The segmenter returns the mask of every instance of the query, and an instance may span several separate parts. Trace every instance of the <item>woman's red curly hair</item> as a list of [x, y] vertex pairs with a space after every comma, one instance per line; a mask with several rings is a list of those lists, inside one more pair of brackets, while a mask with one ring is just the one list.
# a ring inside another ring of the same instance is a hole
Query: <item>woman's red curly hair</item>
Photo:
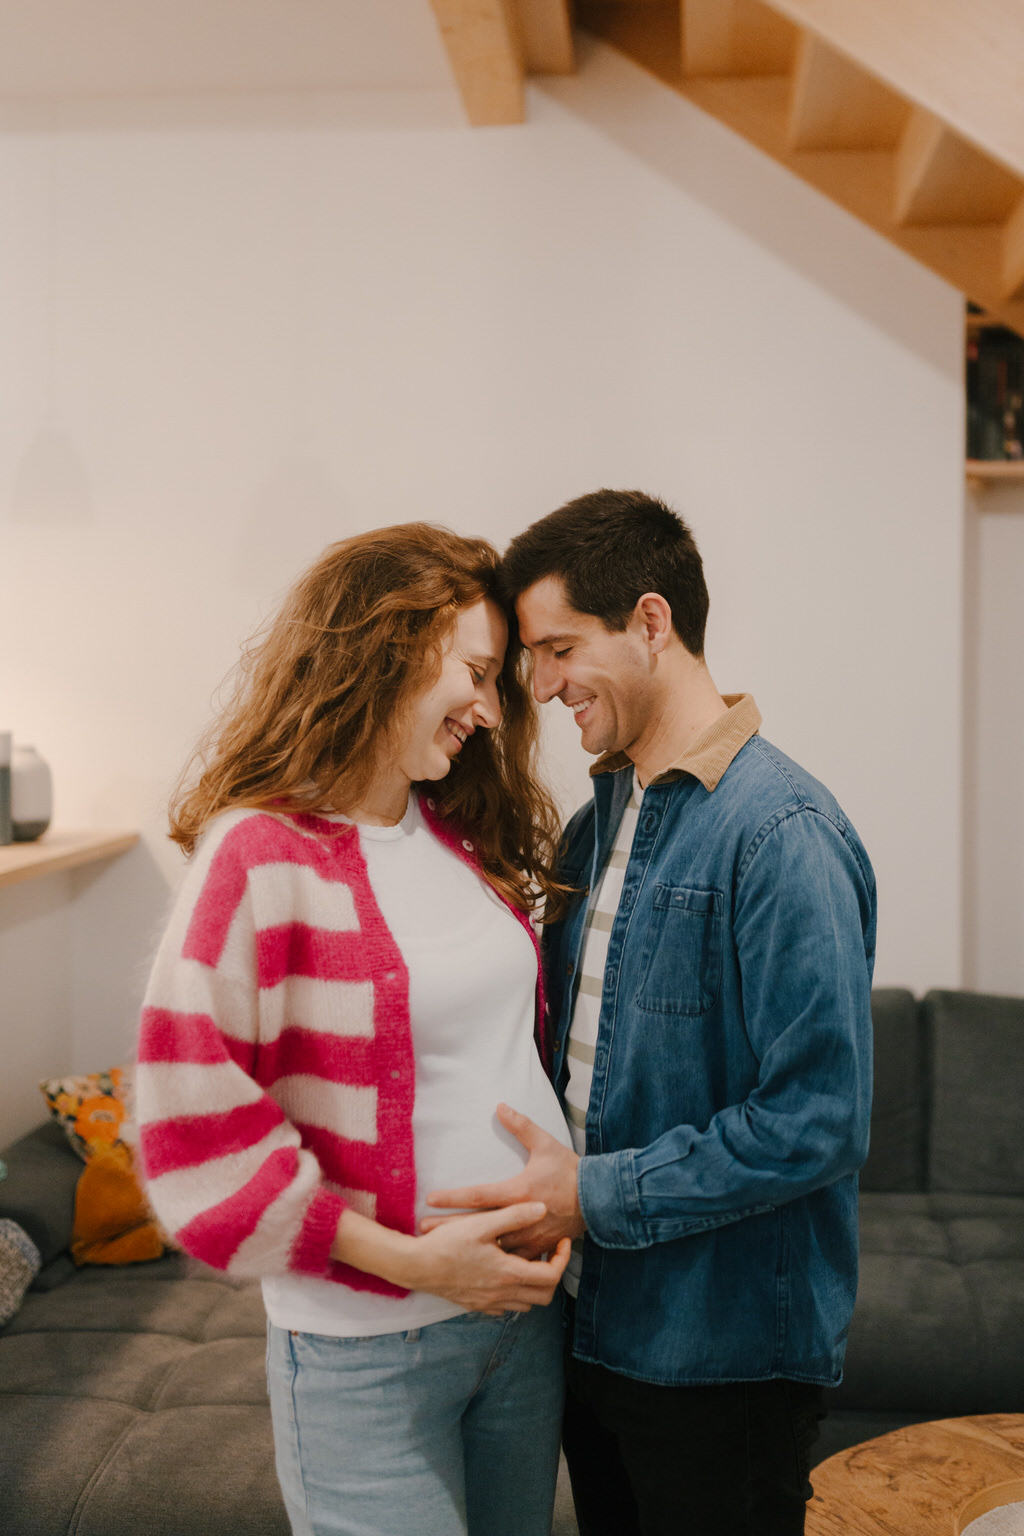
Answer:
[[[416, 694], [435, 679], [459, 609], [487, 597], [502, 606], [497, 583], [498, 555], [489, 543], [417, 521], [364, 533], [331, 545], [294, 584], [279, 614], [245, 646], [229, 703], [190, 758], [171, 800], [171, 837], [190, 854], [210, 818], [230, 808], [251, 807], [287, 813], [359, 807], [374, 778], [381, 749]], [[524, 911], [545, 900], [548, 918], [561, 906], [562, 890], [551, 873], [560, 833], [554, 803], [534, 773], [539, 729], [512, 614], [510, 641], [497, 683], [503, 716], [499, 727], [471, 735], [447, 777], [430, 785], [439, 811], [472, 834], [490, 883]]]

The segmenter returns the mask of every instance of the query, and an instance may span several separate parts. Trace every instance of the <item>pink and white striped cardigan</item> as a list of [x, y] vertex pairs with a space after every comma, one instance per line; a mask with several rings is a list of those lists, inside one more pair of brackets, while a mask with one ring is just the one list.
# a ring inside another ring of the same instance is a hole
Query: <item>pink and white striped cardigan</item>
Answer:
[[[346, 1204], [406, 1234], [413, 1232], [416, 1183], [412, 1122], [415, 1082], [407, 969], [374, 899], [356, 830], [322, 818], [237, 810], [220, 815], [205, 832], [154, 963], [142, 1011], [136, 1084], [141, 1160], [153, 1209], [178, 1244], [199, 1259], [240, 1276], [297, 1272], [348, 1284], [355, 1289], [400, 1296], [406, 1292], [386, 1281], [330, 1259], [329, 1251]], [[471, 868], [479, 869], [471, 840], [439, 817], [430, 799], [420, 805], [433, 833]], [[538, 949], [538, 1023], [545, 1017]], [[530, 917], [510, 908], [534, 939]]]

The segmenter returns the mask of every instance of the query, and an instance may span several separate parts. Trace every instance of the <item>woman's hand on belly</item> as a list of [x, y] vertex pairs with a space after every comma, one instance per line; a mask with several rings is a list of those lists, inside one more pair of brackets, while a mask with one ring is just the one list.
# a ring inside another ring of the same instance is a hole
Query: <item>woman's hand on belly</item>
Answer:
[[534, 1201], [510, 1206], [505, 1209], [451, 1219], [423, 1236], [411, 1237], [388, 1228], [348, 1208], [342, 1216], [331, 1251], [332, 1257], [411, 1290], [429, 1292], [468, 1310], [498, 1315], [506, 1311], [526, 1312], [534, 1305], [549, 1305], [567, 1263], [571, 1245], [562, 1241], [549, 1259], [532, 1263], [501, 1247], [504, 1240], [513, 1248], [517, 1231], [535, 1226], [545, 1215], [544, 1205]]

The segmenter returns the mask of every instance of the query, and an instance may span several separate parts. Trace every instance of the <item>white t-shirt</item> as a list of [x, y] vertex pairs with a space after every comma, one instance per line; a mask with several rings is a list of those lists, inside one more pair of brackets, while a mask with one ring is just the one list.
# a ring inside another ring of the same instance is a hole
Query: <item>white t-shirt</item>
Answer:
[[[417, 1221], [426, 1211], [427, 1192], [512, 1177], [525, 1164], [527, 1152], [495, 1119], [496, 1104], [505, 1100], [568, 1146], [571, 1141], [556, 1095], [542, 1068], [533, 1039], [537, 957], [528, 934], [487, 883], [430, 833], [413, 794], [404, 819], [395, 827], [358, 826], [373, 893], [409, 971], [411, 1024], [416, 1070], [413, 1130], [417, 1179]], [[355, 1336], [407, 1330], [459, 1314], [464, 1308], [428, 1293], [412, 1292], [403, 1299], [356, 1291], [344, 1285], [303, 1275], [267, 1277], [262, 1283], [267, 1314], [277, 1327], [332, 1336]]]

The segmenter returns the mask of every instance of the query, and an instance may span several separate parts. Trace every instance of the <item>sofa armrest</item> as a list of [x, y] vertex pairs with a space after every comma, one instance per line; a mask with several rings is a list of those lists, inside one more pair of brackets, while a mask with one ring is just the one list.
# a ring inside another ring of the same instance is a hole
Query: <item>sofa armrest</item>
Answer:
[[917, 1003], [911, 991], [901, 988], [879, 988], [872, 990], [871, 1001], [874, 1031], [874, 1093], [869, 1154], [860, 1176], [860, 1189], [875, 1192], [920, 1192], [926, 1188], [927, 1089], [924, 1030]]
[[920, 1006], [930, 1032], [932, 1099], [929, 1153], [929, 1187], [932, 1191], [1024, 1198], [1024, 1142], [1021, 1135], [1021, 1096], [1024, 1083], [1024, 998], [950, 990], [928, 991]]
[[0, 1182], [0, 1216], [13, 1220], [27, 1232], [39, 1250], [44, 1269], [69, 1247], [72, 1232], [76, 1186], [84, 1165], [71, 1149], [62, 1128], [53, 1121], [47, 1121], [0, 1152], [0, 1156], [7, 1166], [7, 1177]]

